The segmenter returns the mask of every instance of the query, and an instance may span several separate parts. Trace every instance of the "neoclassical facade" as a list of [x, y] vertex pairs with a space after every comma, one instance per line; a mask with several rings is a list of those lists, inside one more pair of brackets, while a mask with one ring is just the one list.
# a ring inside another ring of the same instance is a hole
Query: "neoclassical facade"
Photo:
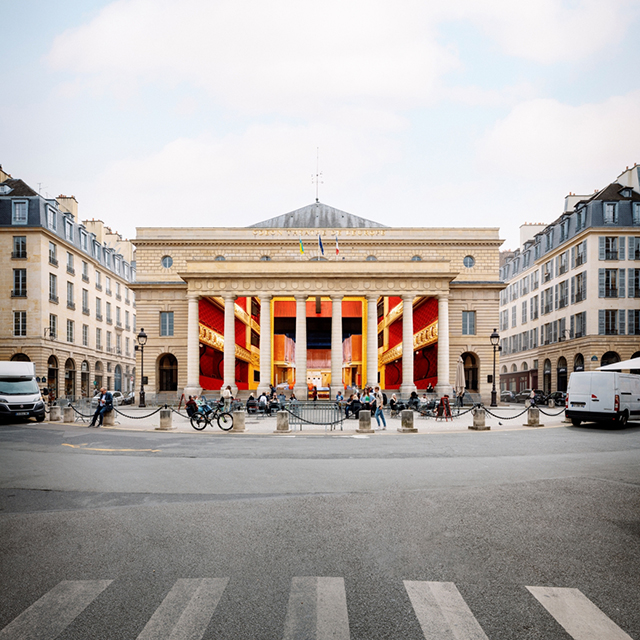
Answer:
[[304, 397], [312, 384], [334, 396], [338, 388], [376, 384], [404, 395], [432, 384], [439, 392], [451, 392], [459, 357], [463, 358], [468, 389], [489, 396], [493, 359], [489, 335], [497, 325], [501, 284], [498, 277], [500, 240], [497, 228], [390, 228], [316, 202], [301, 209], [248, 227], [168, 228], [138, 228], [136, 237], [137, 279], [135, 285], [139, 325], [149, 337], [144, 352], [148, 394], [200, 393], [230, 385], [235, 391], [264, 390], [272, 383], [293, 388], [298, 398]]

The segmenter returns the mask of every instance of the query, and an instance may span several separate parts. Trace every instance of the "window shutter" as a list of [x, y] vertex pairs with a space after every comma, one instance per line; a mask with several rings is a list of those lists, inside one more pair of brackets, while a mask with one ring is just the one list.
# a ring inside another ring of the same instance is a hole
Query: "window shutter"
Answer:
[[603, 309], [599, 309], [598, 314], [599, 326], [598, 331], [599, 335], [604, 335], [605, 333], [605, 310]]
[[599, 260], [605, 260], [605, 237], [601, 236], [599, 238]]
[[626, 310], [623, 309], [619, 310], [619, 332], [618, 330], [619, 335], [624, 335], [626, 334], [625, 323], [625, 311]]
[[605, 269], [600, 269], [598, 270], [599, 280], [599, 297], [604, 299], [605, 295]]
[[554, 275], [554, 262], [552, 259], [549, 263], [550, 277], [550, 279], [553, 279]]
[[560, 256], [556, 256], [555, 261], [555, 273], [558, 274], [559, 272]]
[[559, 304], [559, 297], [558, 286], [557, 283], [554, 287], [554, 296], [555, 300], [554, 305], [554, 309], [556, 309], [557, 311]]
[[629, 237], [628, 250], [629, 248], [629, 259], [632, 260], [634, 259], [635, 253], [636, 238], [634, 237]]
[[575, 317], [576, 316], [572, 315], [570, 317], [570, 338], [573, 339], [574, 335]]
[[575, 304], [575, 276], [571, 276], [571, 304]]
[[587, 241], [586, 239], [582, 242], [583, 248], [583, 252], [584, 256], [583, 260], [583, 264], [587, 262]]
[[634, 325], [634, 310], [629, 309], [628, 312], [628, 317], [629, 335], [635, 335], [637, 331], [637, 329]]
[[625, 260], [625, 237], [623, 236], [618, 238], [619, 252], [619, 260]]
[[583, 273], [583, 298], [582, 296], [583, 301], [586, 300], [587, 296], [587, 273], [586, 269]]
[[571, 268], [572, 270], [575, 266], [575, 251], [576, 247], [575, 246], [571, 248]]
[[628, 269], [628, 297], [634, 297], [636, 283], [635, 285], [635, 269], [631, 268], [632, 269]]
[[625, 269], [619, 269], [618, 295], [619, 298], [624, 298], [625, 296]]

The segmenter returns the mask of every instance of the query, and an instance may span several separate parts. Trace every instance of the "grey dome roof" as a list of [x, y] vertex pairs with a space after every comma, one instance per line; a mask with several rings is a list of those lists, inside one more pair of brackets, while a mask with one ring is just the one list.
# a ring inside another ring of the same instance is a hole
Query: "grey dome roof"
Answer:
[[387, 226], [376, 222], [348, 213], [321, 203], [317, 202], [296, 210], [249, 226], [249, 228], [379, 228]]

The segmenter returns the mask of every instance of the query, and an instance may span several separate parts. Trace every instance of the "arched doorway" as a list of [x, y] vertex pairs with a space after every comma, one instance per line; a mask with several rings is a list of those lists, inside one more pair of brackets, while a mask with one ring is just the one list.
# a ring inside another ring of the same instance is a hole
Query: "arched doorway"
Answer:
[[99, 360], [95, 365], [94, 391], [100, 389], [103, 385], [103, 365]]
[[55, 356], [51, 355], [48, 360], [47, 369], [47, 385], [50, 392], [50, 397], [55, 400], [58, 396], [58, 374], [59, 366], [57, 358]]
[[26, 354], [22, 353], [16, 353], [11, 357], [11, 361], [31, 362], [30, 361], [30, 359]]
[[584, 371], [584, 358], [582, 354], [578, 353], [574, 358], [573, 372], [577, 372]]
[[464, 364], [465, 380], [465, 386], [467, 391], [478, 392], [478, 360], [476, 355], [470, 352], [466, 352], [461, 355]]
[[563, 357], [559, 357], [557, 365], [557, 390], [559, 391], [566, 392], [567, 388], [567, 360]]
[[75, 400], [76, 386], [76, 373], [75, 362], [70, 358], [65, 361], [65, 397], [71, 401]]
[[81, 397], [85, 398], [89, 396], [90, 388], [90, 377], [89, 364], [86, 360], [81, 363], [81, 387], [80, 389]]
[[171, 354], [165, 354], [160, 357], [158, 362], [159, 374], [159, 392], [170, 391], [177, 391], [178, 366], [177, 359]]
[[613, 351], [610, 351], [605, 353], [602, 357], [600, 366], [604, 366], [616, 363], [621, 361], [619, 354]]
[[544, 363], [543, 370], [543, 390], [545, 394], [551, 393], [551, 361], [547, 358]]
[[119, 364], [115, 366], [114, 375], [114, 390], [122, 392], [122, 370]]

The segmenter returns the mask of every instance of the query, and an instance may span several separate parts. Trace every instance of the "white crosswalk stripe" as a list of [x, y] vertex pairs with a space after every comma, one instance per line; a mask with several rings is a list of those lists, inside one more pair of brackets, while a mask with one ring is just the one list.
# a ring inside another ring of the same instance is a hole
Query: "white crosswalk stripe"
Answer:
[[0, 640], [53, 640], [113, 581], [109, 580], [99, 580], [97, 581], [65, 581], [61, 582], [39, 599], [0, 632]]
[[[293, 577], [291, 584], [282, 640], [351, 640], [344, 578], [338, 577]], [[138, 636], [136, 640], [202, 640], [228, 584], [230, 578], [178, 579]], [[113, 580], [62, 581], [0, 631], [0, 640], [54, 640], [111, 584]], [[490, 640], [453, 582], [404, 581], [405, 587], [425, 640]], [[621, 629], [578, 589], [528, 586], [528, 590], [573, 640], [633, 640]], [[540, 616], [547, 615], [540, 609]]]
[[489, 640], [482, 629], [453, 582], [443, 582], [403, 581], [426, 640]]
[[136, 640], [201, 640], [226, 587], [229, 578], [206, 578], [204, 579], [179, 579], [150, 619]]
[[285, 623], [284, 640], [349, 640], [350, 636], [344, 579], [332, 577], [293, 577]]
[[566, 588], [534, 587], [526, 587], [544, 607], [574, 640], [632, 640], [630, 636], [621, 629], [585, 596], [578, 589]]

